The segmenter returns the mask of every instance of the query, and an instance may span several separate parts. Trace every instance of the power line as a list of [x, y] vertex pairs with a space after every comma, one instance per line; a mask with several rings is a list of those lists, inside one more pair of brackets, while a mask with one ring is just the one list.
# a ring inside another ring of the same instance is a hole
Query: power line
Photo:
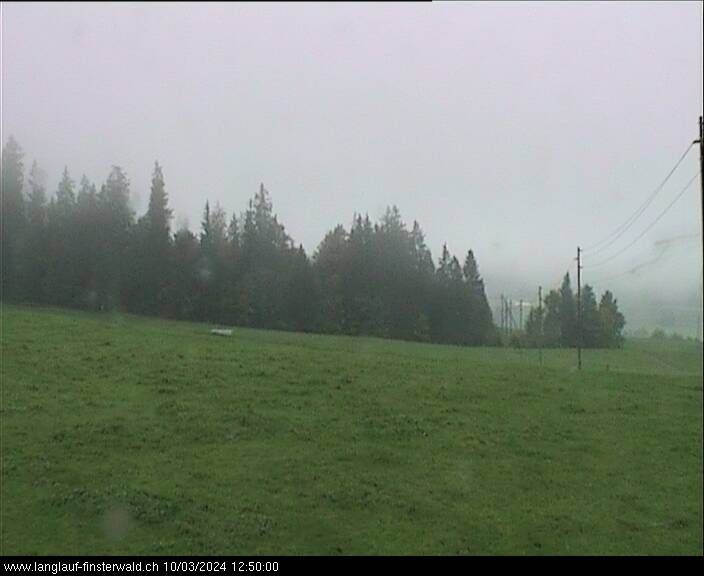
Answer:
[[[674, 246], [666, 245], [659, 250], [656, 256], [647, 260], [635, 263], [626, 270], [607, 276], [608, 277], [597, 278], [596, 284], [602, 284], [613, 279], [632, 274], [634, 275], [640, 273], [644, 268], [648, 268], [659, 262], [674, 249], [683, 247], [696, 241], [698, 243], [699, 234], [695, 234], [693, 238], [685, 237], [691, 240], [683, 243], [679, 243]], [[647, 255], [647, 253], [643, 253], [642, 256]]]
[[624, 252], [632, 246], [650, 230], [672, 207], [683, 195], [688, 189], [699, 175], [699, 170], [689, 181], [685, 186], [660, 214], [637, 236], [627, 245], [609, 257], [603, 260], [584, 267], [590, 269], [601, 266], [609, 262]]
[[641, 267], [651, 264], [653, 264], [660, 259], [659, 257], [635, 267], [629, 269], [597, 280], [596, 281], [592, 280], [591, 284], [597, 285], [601, 285], [614, 279], [622, 277], [627, 275], [636, 274]]
[[695, 143], [690, 144], [664, 179], [646, 199], [644, 203], [624, 222], [609, 235], [600, 241], [582, 250], [585, 252], [592, 252], [594, 249], [593, 255], [601, 252], [609, 247], [625, 233], [638, 219], [648, 207], [659, 193], [680, 165]]

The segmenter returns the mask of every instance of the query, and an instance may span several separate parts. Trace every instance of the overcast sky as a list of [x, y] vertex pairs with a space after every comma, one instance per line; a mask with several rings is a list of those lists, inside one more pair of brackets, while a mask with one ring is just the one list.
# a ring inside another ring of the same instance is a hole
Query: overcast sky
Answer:
[[[162, 163], [176, 222], [186, 219], [196, 232], [206, 198], [240, 214], [261, 181], [271, 191], [274, 207], [292, 237], [312, 253], [326, 232], [339, 222], [348, 226], [356, 210], [377, 219], [387, 205], [397, 203], [406, 222], [419, 220], [436, 259], [444, 241], [458, 257], [473, 247], [491, 295], [532, 296], [538, 284], [555, 285], [581, 245], [595, 244], [623, 222], [655, 188], [697, 134], [697, 120], [702, 111], [702, 3], [503, 3], [391, 4], [2, 4], [2, 139], [14, 134], [25, 151], [27, 167], [35, 158], [46, 173], [53, 192], [65, 164], [77, 181], [83, 173], [100, 185], [114, 163], [125, 168], [130, 178], [135, 209], [141, 214], [147, 205], [153, 161]], [[674, 285], [673, 294], [695, 294], [701, 281], [699, 180], [695, 181], [675, 207], [631, 248], [608, 264], [585, 273], [585, 281], [612, 286], [621, 294], [641, 292], [659, 278]], [[694, 147], [663, 191], [620, 242], [598, 256], [601, 260], [630, 242], [661, 212], [698, 170], [698, 152]], [[680, 237], [665, 253], [655, 243]], [[624, 275], [629, 269], [657, 258], [657, 262]]]

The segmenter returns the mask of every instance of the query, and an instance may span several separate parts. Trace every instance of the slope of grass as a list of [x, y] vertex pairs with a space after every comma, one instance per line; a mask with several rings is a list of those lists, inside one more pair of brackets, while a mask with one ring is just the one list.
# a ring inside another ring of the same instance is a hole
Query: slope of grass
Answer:
[[690, 342], [667, 343], [668, 350], [648, 342], [629, 342], [623, 351], [585, 351], [583, 372], [574, 371], [574, 351], [537, 351], [473, 349], [378, 340], [235, 329], [232, 338], [211, 336], [206, 325], [4, 306], [2, 313], [2, 497], [0, 538], [4, 554], [702, 554], [702, 348]]

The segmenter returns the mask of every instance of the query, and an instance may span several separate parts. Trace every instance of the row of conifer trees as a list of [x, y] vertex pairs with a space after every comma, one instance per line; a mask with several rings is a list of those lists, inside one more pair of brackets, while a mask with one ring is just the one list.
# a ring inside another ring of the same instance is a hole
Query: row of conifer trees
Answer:
[[[48, 194], [43, 174], [35, 162], [25, 175], [23, 151], [12, 137], [2, 150], [2, 300], [102, 310], [120, 310], [140, 314], [253, 327], [384, 337], [466, 345], [494, 345], [500, 343], [473, 251], [469, 250], [461, 262], [444, 247], [436, 265], [417, 221], [409, 228], [394, 205], [375, 223], [367, 216], [355, 215], [349, 229], [339, 225], [327, 233], [312, 257], [294, 243], [274, 213], [269, 194], [263, 184], [242, 213], [228, 216], [220, 206], [206, 202], [199, 233], [182, 228], [173, 233], [164, 176], [158, 162], [154, 165], [148, 210], [137, 219], [130, 201], [130, 183], [123, 169], [115, 165], [99, 188], [84, 176], [77, 184], [66, 168], [53, 194]], [[547, 296], [544, 316], [532, 313], [527, 325], [528, 340], [546, 345], [574, 345], [573, 307], [564, 288]], [[585, 291], [585, 318], [599, 317], [594, 343], [607, 346], [618, 344], [610, 327], [623, 326], [617, 314], [608, 316], [616, 301], [606, 295], [594, 313], [588, 287]]]

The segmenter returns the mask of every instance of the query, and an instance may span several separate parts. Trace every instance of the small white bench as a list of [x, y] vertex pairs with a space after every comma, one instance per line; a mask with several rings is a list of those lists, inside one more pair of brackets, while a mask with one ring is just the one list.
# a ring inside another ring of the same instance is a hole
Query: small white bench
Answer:
[[232, 329], [211, 329], [211, 334], [222, 336], [231, 336], [232, 334]]

